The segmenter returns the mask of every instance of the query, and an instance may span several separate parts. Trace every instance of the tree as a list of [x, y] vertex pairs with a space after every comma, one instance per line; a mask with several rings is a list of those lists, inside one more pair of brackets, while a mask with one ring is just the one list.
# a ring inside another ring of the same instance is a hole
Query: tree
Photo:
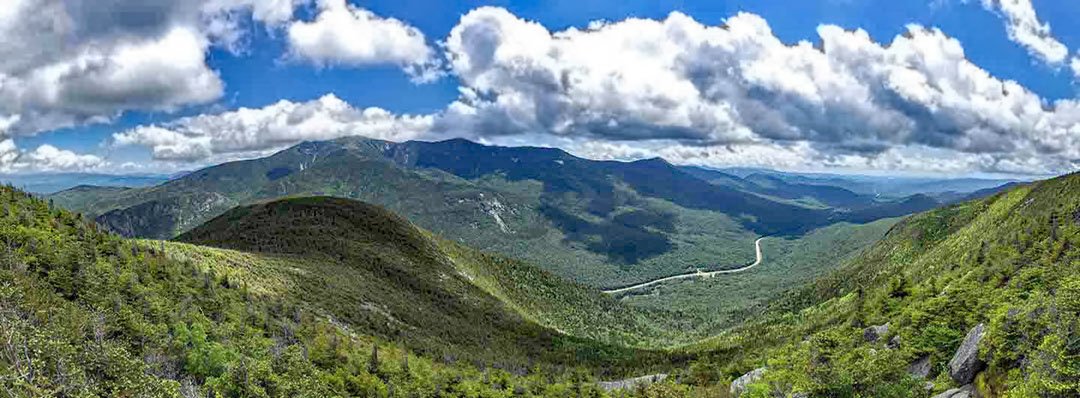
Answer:
[[377, 375], [379, 370], [378, 348], [378, 344], [373, 344], [372, 351], [368, 364], [368, 373], [373, 375]]

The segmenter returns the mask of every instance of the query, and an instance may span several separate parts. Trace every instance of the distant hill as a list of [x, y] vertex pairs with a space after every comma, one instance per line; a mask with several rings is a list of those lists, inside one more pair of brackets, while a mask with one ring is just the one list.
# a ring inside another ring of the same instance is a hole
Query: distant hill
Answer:
[[885, 176], [850, 174], [813, 173], [805, 172], [790, 172], [759, 168], [736, 168], [705, 169], [745, 179], [752, 179], [756, 176], [766, 176], [783, 180], [795, 184], [839, 187], [859, 194], [885, 198], [898, 198], [918, 194], [925, 194], [933, 196], [940, 194], [958, 194], [962, 196], [983, 189], [987, 189], [1010, 183], [1024, 181], [1024, 179], [994, 178], [969, 178], [898, 176]]
[[[352, 137], [332, 141], [303, 143], [265, 158], [228, 163], [193, 172], [158, 186], [130, 190], [117, 195], [82, 195], [93, 200], [63, 200], [63, 205], [96, 218], [103, 225], [126, 236], [172, 238], [237, 205], [293, 195], [326, 195], [358, 199], [383, 205], [423, 227], [481, 249], [493, 251], [539, 264], [559, 274], [596, 286], [617, 286], [696, 268], [723, 267], [741, 263], [752, 256], [752, 241], [760, 235], [797, 234], [846, 219], [852, 212], [826, 205], [813, 205], [711, 183], [659, 159], [630, 162], [595, 161], [578, 158], [557, 149], [486, 146], [464, 140], [396, 143]], [[860, 213], [859, 220], [902, 215], [888, 203], [874, 203], [881, 211]], [[902, 208], [906, 212], [923, 209]]]
[[161, 175], [123, 175], [84, 173], [27, 173], [23, 174], [0, 174], [0, 183], [7, 184], [18, 187], [26, 191], [38, 194], [50, 194], [80, 186], [125, 187], [143, 187], [156, 185], [169, 180], [169, 176]]

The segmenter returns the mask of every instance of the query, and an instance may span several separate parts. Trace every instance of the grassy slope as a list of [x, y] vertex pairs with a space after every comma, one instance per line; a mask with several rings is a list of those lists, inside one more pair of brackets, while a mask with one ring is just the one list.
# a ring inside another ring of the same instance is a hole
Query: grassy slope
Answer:
[[[592, 360], [636, 373], [650, 371], [638, 361], [652, 357], [647, 353], [601, 345], [551, 332], [506, 310], [454, 275], [439, 275], [449, 280], [400, 280], [395, 283], [441, 290], [446, 306], [478, 311], [489, 318], [478, 320], [466, 313], [426, 314], [433, 323], [417, 326], [438, 328], [445, 317], [461, 317], [475, 321], [456, 330], [440, 330], [392, 336], [395, 324], [382, 309], [391, 304], [353, 300], [352, 294], [378, 294], [360, 267], [284, 254], [254, 254], [175, 243], [127, 240], [98, 231], [71, 212], [50, 209], [47, 203], [3, 187], [0, 191], [0, 386], [0, 391], [13, 396], [204, 396], [211, 392], [227, 396], [387, 396], [392, 389], [396, 396], [565, 396], [569, 394], [598, 394], [587, 381], [601, 368], [586, 366]], [[391, 246], [380, 254], [394, 260], [409, 261], [408, 254]], [[510, 373], [527, 370], [523, 355], [542, 350], [525, 377]], [[509, 338], [535, 346], [511, 347], [500, 344]], [[349, 288], [351, 282], [365, 287], [364, 292]], [[481, 341], [486, 349], [472, 349]]]
[[[906, 365], [923, 355], [930, 358], [935, 392], [953, 386], [944, 367], [969, 329], [980, 322], [989, 325], [979, 356], [989, 361], [989, 368], [978, 376], [976, 386], [984, 396], [1077, 396], [1080, 386], [1080, 272], [1080, 175], [1070, 175], [1017, 188], [987, 199], [959, 204], [913, 216], [895, 227], [886, 238], [830, 276], [788, 298], [760, 322], [742, 327], [696, 347], [711, 352], [695, 367], [701, 380], [732, 378], [752, 368], [767, 365], [766, 378], [753, 389], [761, 393], [801, 391], [834, 396], [925, 396], [923, 382], [908, 375]], [[862, 336], [865, 325], [891, 324], [886, 340], [899, 335], [900, 348], [887, 350], [879, 343], [866, 343]]]

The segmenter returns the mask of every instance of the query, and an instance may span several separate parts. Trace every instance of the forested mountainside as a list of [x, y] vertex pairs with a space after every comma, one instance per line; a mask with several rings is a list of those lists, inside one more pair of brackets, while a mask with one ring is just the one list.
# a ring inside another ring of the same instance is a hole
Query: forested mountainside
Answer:
[[286, 196], [326, 195], [358, 199], [386, 206], [421, 226], [478, 248], [536, 263], [560, 275], [595, 286], [608, 287], [619, 286], [698, 268], [721, 268], [735, 266], [753, 257], [752, 242], [761, 235], [798, 234], [841, 221], [863, 222], [903, 215], [937, 206], [933, 199], [880, 202], [856, 195], [847, 202], [833, 200], [814, 189], [799, 191], [775, 186], [768, 192], [748, 180], [746, 189], [707, 182], [659, 159], [630, 162], [605, 162], [580, 159], [558, 149], [486, 146], [463, 140], [397, 143], [352, 137], [333, 141], [304, 143], [266, 158], [223, 164], [195, 172], [155, 187], [118, 191], [74, 190], [51, 195], [58, 205], [93, 216], [107, 228], [127, 236], [169, 238], [185, 232], [235, 206]]
[[912, 216], [894, 227], [883, 240], [833, 273], [777, 302], [757, 320], [689, 349], [708, 353], [692, 367], [698, 379], [733, 379], [742, 374], [735, 388], [751, 397], [794, 395], [815, 396], [918, 397], [941, 393], [943, 397], [995, 396], [1056, 397], [1080, 396], [1080, 175], [1075, 174], [1016, 187], [986, 199], [967, 202]]
[[[268, 229], [266, 233], [246, 232], [229, 239], [200, 228], [186, 238], [257, 250], [248, 252], [168, 242], [128, 240], [102, 230], [77, 215], [10, 188], [0, 189], [0, 239], [4, 244], [0, 264], [0, 387], [10, 396], [560, 396], [603, 394], [593, 379], [671, 369], [681, 356], [591, 340], [569, 334], [592, 326], [573, 322], [576, 316], [560, 304], [542, 305], [523, 300], [491, 280], [504, 272], [535, 275], [542, 283], [535, 288], [566, 293], [590, 319], [606, 320], [608, 329], [588, 333], [614, 341], [633, 335], [649, 336], [648, 327], [633, 329], [639, 319], [664, 319], [656, 312], [642, 316], [595, 292], [557, 283], [543, 273], [439, 241], [382, 209], [354, 202], [317, 198], [271, 203], [230, 213], [239, 225]], [[363, 220], [319, 217], [340, 210], [363, 215]], [[262, 225], [269, 217], [280, 217], [304, 228]], [[651, 387], [654, 391], [678, 388], [668, 383]], [[467, 258], [469, 264], [458, 269], [455, 258]], [[565, 319], [565, 332], [550, 328]], [[312, 235], [324, 229], [338, 236]], [[470, 282], [471, 278], [483, 279], [485, 287]]]
[[639, 311], [529, 266], [442, 240], [375, 206], [334, 198], [295, 198], [240, 207], [180, 237], [189, 243], [126, 240], [15, 190], [4, 189], [0, 234], [6, 247], [0, 272], [4, 388], [17, 395], [70, 394], [150, 396], [212, 391], [224, 395], [387, 395], [410, 391], [419, 396], [605, 396], [596, 380], [665, 373], [666, 381], [628, 391], [641, 396], [850, 396], [854, 397], [1073, 396], [1080, 394], [1080, 267], [1080, 174], [1014, 187], [992, 197], [929, 211], [901, 220], [879, 241], [832, 273], [775, 301], [766, 311], [719, 335], [671, 350], [647, 347], [658, 342], [692, 340], [676, 313]]

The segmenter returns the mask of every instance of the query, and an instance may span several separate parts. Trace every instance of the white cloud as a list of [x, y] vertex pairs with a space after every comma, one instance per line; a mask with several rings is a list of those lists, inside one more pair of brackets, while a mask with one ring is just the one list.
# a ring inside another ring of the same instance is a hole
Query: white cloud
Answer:
[[1000, 171], [1020, 165], [1027, 169], [1069, 167], [1080, 157], [1080, 106], [1073, 99], [1049, 103], [1013, 81], [998, 79], [967, 60], [962, 45], [939, 30], [914, 25], [888, 43], [877, 43], [864, 31], [823, 24], [818, 29], [819, 43], [781, 43], [764, 19], [744, 12], [727, 19], [722, 26], [707, 26], [677, 12], [662, 20], [634, 19], [592, 24], [589, 28], [550, 32], [542, 25], [521, 19], [501, 8], [483, 7], [464, 15], [446, 41], [450, 70], [461, 80], [461, 95], [436, 122], [437, 131], [477, 138], [510, 135], [544, 134], [643, 145], [648, 141], [673, 142], [688, 148], [748, 148], [811, 149], [834, 162], [891, 162], [899, 167], [916, 167], [898, 160], [900, 155], [917, 153], [911, 148], [928, 148], [970, 160], [964, 166]]
[[362, 64], [385, 62], [400, 64], [419, 81], [434, 77], [433, 53], [418, 30], [394, 19], [380, 18], [363, 9], [347, 6], [344, 0], [321, 1], [319, 18], [311, 22], [294, 21], [294, 10], [308, 0], [11, 0], [0, 7], [0, 118], [19, 120], [6, 129], [5, 135], [26, 135], [89, 123], [108, 122], [126, 111], [137, 110], [171, 112], [192, 105], [212, 103], [224, 94], [224, 82], [207, 62], [207, 54], [214, 46], [242, 54], [251, 22], [258, 24], [273, 34], [281, 31], [288, 34], [294, 52], [319, 64], [341, 63]]
[[329, 66], [336, 65], [357, 66], [377, 64], [398, 64], [419, 80], [430, 80], [433, 76], [434, 51], [426, 44], [425, 35], [419, 30], [395, 18], [383, 18], [365, 9], [347, 4], [345, 0], [318, 0], [318, 13], [313, 21], [295, 21], [288, 26], [288, 40], [292, 57], [310, 62], [319, 66]]
[[0, 117], [19, 116], [19, 122], [9, 129], [9, 134], [30, 134], [81, 124], [107, 121], [127, 110], [172, 111], [185, 106], [214, 101], [223, 94], [223, 83], [218, 75], [206, 62], [206, 54], [213, 45], [232, 46], [239, 36], [234, 23], [241, 13], [250, 13], [253, 20], [270, 24], [282, 24], [291, 18], [293, 3], [289, 0], [256, 1], [250, 0], [165, 0], [149, 2], [137, 0], [10, 0], [0, 11]]
[[67, 150], [60, 149], [48, 144], [42, 145], [29, 152], [23, 151], [18, 148], [12, 139], [5, 139], [0, 142], [0, 172], [6, 173], [19, 172], [85, 171], [105, 166], [109, 163], [96, 155], [80, 154]]
[[201, 21], [202, 30], [216, 43], [236, 54], [243, 54], [247, 49], [247, 28], [244, 24], [246, 16], [250, 16], [253, 21], [263, 23], [270, 34], [275, 34], [277, 30], [282, 28], [292, 21], [295, 9], [303, 4], [307, 4], [311, 0], [195, 0], [203, 2], [200, 8], [202, 16]]
[[155, 159], [169, 161], [199, 161], [255, 152], [264, 153], [308, 140], [326, 140], [347, 136], [360, 135], [372, 138], [394, 140], [406, 140], [418, 137], [428, 132], [432, 124], [433, 116], [395, 115], [381, 108], [356, 109], [331, 93], [316, 100], [301, 103], [282, 101], [258, 109], [242, 108], [234, 111], [183, 118], [163, 125], [140, 126], [130, 130], [114, 134], [113, 138], [115, 145], [138, 145], [150, 148]]
[[1009, 39], [1025, 47], [1030, 54], [1051, 65], [1058, 66], [1065, 62], [1069, 52], [1066, 46], [1052, 36], [1050, 24], [1040, 21], [1030, 0], [981, 0], [982, 6], [988, 10], [997, 11], [1006, 22], [1006, 29]]

